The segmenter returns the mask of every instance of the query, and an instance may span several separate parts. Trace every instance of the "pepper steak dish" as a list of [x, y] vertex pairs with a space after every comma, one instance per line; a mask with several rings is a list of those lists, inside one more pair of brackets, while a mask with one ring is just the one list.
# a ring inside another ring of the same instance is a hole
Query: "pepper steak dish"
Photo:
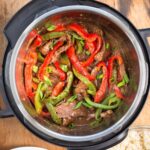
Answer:
[[32, 30], [28, 36], [28, 47], [25, 61], [24, 74], [24, 82], [26, 93], [38, 115], [43, 117], [61, 126], [65, 126], [69, 128], [76, 128], [76, 126], [81, 126], [87, 123], [91, 125], [99, 124], [105, 120], [110, 118], [114, 115], [114, 111], [120, 107], [125, 101], [126, 97], [125, 93], [129, 83], [129, 79], [126, 67], [125, 68], [124, 60], [119, 50], [119, 49], [112, 47], [109, 41], [104, 38], [105, 31], [97, 32], [92, 32], [85, 26], [79, 23], [71, 23], [66, 25], [60, 24], [54, 25], [46, 21], [45, 25], [40, 28]]

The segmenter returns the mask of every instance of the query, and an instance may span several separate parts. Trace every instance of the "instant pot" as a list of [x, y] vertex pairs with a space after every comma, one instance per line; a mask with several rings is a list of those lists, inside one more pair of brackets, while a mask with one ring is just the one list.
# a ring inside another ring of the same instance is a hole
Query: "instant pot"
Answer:
[[[1, 72], [0, 81], [1, 94], [6, 105], [6, 109], [0, 111], [0, 117], [9, 117], [15, 115], [21, 122], [27, 128], [33, 133], [39, 137], [49, 142], [72, 149], [89, 150], [94, 149], [96, 150], [105, 149], [117, 144], [125, 138], [128, 132], [128, 128], [138, 115], [142, 109], [148, 95], [150, 78], [149, 74], [150, 66], [150, 49], [147, 41], [147, 37], [150, 36], [150, 29], [137, 30], [127, 19], [115, 10], [104, 4], [95, 1], [87, 0], [35, 0], [30, 2], [24, 7], [12, 18], [4, 29], [4, 33], [8, 41], [8, 44], [5, 53]], [[35, 110], [28, 100], [24, 89], [23, 72], [24, 64], [20, 60], [24, 58], [26, 53], [24, 48], [27, 43], [27, 35], [32, 29], [42, 24], [47, 20], [54, 20], [58, 22], [61, 21], [70, 20], [70, 22], [78, 21], [79, 22], [86, 22], [100, 27], [104, 31], [108, 32], [108, 39], [111, 40], [115, 39], [125, 60], [131, 82], [129, 86], [129, 90], [127, 100], [129, 107], [127, 111], [123, 106], [118, 112], [118, 115], [115, 120], [110, 121], [110, 122], [95, 129], [89, 129], [85, 128], [77, 129], [68, 129], [48, 122], [36, 114]]]

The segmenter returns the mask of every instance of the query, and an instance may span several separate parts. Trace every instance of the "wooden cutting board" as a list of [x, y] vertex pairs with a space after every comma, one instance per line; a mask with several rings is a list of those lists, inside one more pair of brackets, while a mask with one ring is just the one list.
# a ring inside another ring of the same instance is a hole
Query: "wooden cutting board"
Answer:
[[[42, 140], [35, 136], [30, 132], [14, 117], [15, 118], [0, 119], [0, 150], [8, 150], [15, 147], [22, 146], [39, 146], [45, 148], [49, 150], [64, 150], [64, 148], [56, 146], [52, 144], [50, 144]], [[105, 3], [119, 11], [124, 15], [139, 29], [146, 28], [150, 27], [150, 1], [148, 0], [98, 0], [101, 2]], [[7, 43], [4, 37], [3, 33], [3, 29], [5, 25], [12, 16], [22, 7], [27, 3], [30, 1], [28, 0], [0, 0], [0, 56], [2, 56], [6, 47]], [[136, 120], [133, 124], [133, 126], [142, 125], [146, 125], [150, 126], [150, 96], [149, 96], [145, 105], [142, 111]], [[2, 104], [2, 100], [1, 98], [0, 107]], [[1, 64], [2, 63], [2, 59], [1, 58], [0, 63]]]

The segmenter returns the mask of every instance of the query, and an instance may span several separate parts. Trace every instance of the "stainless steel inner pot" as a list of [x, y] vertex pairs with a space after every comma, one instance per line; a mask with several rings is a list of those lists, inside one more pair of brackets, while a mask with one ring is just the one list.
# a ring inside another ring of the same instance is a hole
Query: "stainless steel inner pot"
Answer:
[[[68, 6], [59, 8], [49, 11], [38, 17], [29, 25], [21, 35], [16, 44], [13, 50], [10, 63], [9, 70], [9, 74], [7, 84], [10, 84], [12, 92], [15, 102], [21, 113], [24, 118], [24, 122], [29, 124], [38, 131], [47, 136], [66, 141], [80, 142], [85, 141], [93, 141], [97, 139], [100, 140], [112, 133], [118, 132], [122, 130], [123, 125], [127, 123], [132, 117], [138, 108], [143, 96], [145, 93], [148, 82], [148, 70], [146, 62], [144, 57], [143, 50], [137, 39], [135, 35], [127, 24], [118, 17], [108, 12], [107, 9], [100, 9], [88, 6], [74, 5], [76, 6]], [[130, 78], [130, 84], [128, 89], [126, 101], [129, 105], [129, 109], [125, 109], [125, 107], [121, 107], [121, 109], [116, 110], [116, 117], [102, 124], [98, 127], [94, 129], [87, 127], [80, 127], [76, 129], [70, 129], [63, 127], [58, 126], [53, 123], [43, 119], [37, 115], [34, 109], [28, 100], [25, 91], [24, 86], [23, 71], [24, 65], [21, 60], [25, 57], [26, 53], [26, 48], [27, 42], [26, 37], [30, 31], [34, 28], [42, 25], [47, 19], [51, 20], [53, 22], [79, 22], [84, 24], [88, 24], [92, 26], [99, 26], [102, 30], [106, 32], [106, 38], [110, 41], [113, 46], [117, 46], [120, 50], [124, 58], [126, 67]]]

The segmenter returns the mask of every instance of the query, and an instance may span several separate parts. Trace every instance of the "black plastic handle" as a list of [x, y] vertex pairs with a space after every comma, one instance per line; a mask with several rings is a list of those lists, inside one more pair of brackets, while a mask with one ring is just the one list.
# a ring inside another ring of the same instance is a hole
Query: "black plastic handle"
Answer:
[[5, 109], [0, 110], [0, 118], [4, 118], [14, 116], [13, 112], [8, 102], [8, 101], [5, 91], [3, 81], [2, 71], [1, 69], [0, 78], [0, 94], [3, 99], [5, 105]]
[[[7, 61], [6, 65], [8, 70], [9, 66], [8, 65], [11, 55], [11, 51], [10, 53], [11, 49], [9, 43], [8, 46], [7, 46], [5, 54], [3, 60], [3, 64], [1, 68], [0, 69], [0, 94], [4, 102], [5, 106], [5, 107], [4, 109], [0, 109], [0, 118], [3, 118], [10, 117], [14, 116], [14, 114], [9, 104], [7, 95], [6, 95], [4, 83], [4, 74], [6, 70], [2, 69], [4, 68], [4, 64], [6, 60]], [[8, 72], [7, 73], [8, 75]]]
[[122, 141], [126, 138], [128, 133], [128, 129], [126, 129], [126, 130], [122, 132], [118, 135], [112, 138], [111, 139], [99, 144], [96, 144], [92, 146], [85, 147], [81, 147], [75, 148], [76, 147], [72, 148], [68, 148], [68, 150], [104, 150], [114, 146]]
[[150, 37], [150, 28], [146, 28], [148, 29], [143, 29], [139, 30], [140, 34], [142, 37], [144, 42], [147, 49], [147, 50], [149, 57], [149, 61], [150, 59], [150, 46], [148, 42], [147, 38]]

